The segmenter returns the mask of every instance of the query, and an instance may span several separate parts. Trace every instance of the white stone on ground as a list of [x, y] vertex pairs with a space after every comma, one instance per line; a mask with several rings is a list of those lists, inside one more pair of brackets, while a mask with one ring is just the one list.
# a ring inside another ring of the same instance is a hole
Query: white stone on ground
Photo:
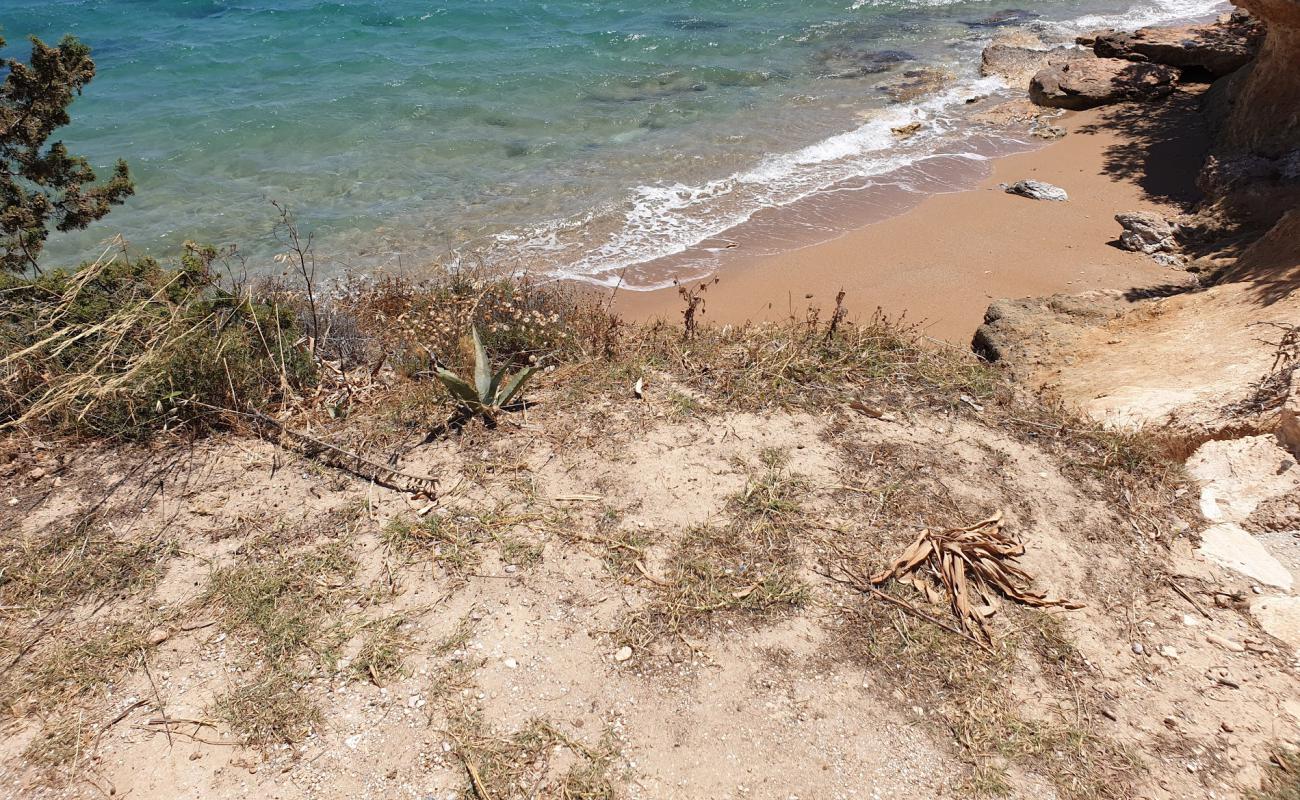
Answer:
[[1300, 597], [1267, 596], [1255, 599], [1250, 606], [1251, 613], [1264, 631], [1285, 643], [1300, 653]]
[[1228, 440], [1207, 442], [1197, 449], [1186, 463], [1189, 474], [1202, 486], [1201, 505], [1202, 512], [1210, 522], [1240, 522], [1245, 520], [1260, 503], [1300, 487], [1300, 468], [1294, 458], [1272, 434]]
[[1202, 543], [1198, 550], [1198, 554], [1218, 565], [1245, 575], [1260, 583], [1290, 592], [1294, 583], [1293, 575], [1248, 532], [1235, 523], [1221, 523], [1210, 527], [1201, 534]]

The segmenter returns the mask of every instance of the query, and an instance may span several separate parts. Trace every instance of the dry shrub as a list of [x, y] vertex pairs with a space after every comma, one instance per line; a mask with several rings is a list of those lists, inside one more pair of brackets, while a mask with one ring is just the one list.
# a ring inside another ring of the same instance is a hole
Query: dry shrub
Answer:
[[669, 372], [714, 399], [734, 408], [808, 407], [819, 408], [868, 396], [890, 404], [955, 406], [962, 394], [977, 398], [991, 397], [1003, 387], [997, 372], [971, 353], [926, 339], [919, 329], [878, 313], [862, 324], [850, 324], [840, 312], [824, 325], [813, 311], [804, 319], [744, 326], [697, 326], [688, 339], [676, 328], [659, 323], [637, 331], [627, 348], [648, 367]]
[[312, 361], [298, 345], [298, 324], [293, 313], [222, 287], [211, 267], [216, 251], [190, 245], [177, 266], [170, 269], [149, 258], [132, 259], [122, 250], [109, 249], [97, 260], [74, 271], [56, 271], [31, 279], [14, 276], [0, 277], [0, 429], [36, 424], [114, 437], [138, 438], [160, 429], [220, 424], [219, 409], [263, 408], [313, 381]]
[[445, 270], [419, 281], [382, 273], [368, 277], [352, 276], [342, 281], [329, 304], [330, 323], [355, 331], [361, 341], [335, 346], [373, 364], [384, 357], [403, 376], [427, 377], [437, 365], [463, 375], [473, 373], [474, 354], [468, 340], [472, 325], [477, 327], [496, 365], [547, 365], [574, 358], [612, 354], [621, 324], [600, 299], [579, 289], [554, 282], [542, 282], [527, 276], [499, 276], [477, 269]]

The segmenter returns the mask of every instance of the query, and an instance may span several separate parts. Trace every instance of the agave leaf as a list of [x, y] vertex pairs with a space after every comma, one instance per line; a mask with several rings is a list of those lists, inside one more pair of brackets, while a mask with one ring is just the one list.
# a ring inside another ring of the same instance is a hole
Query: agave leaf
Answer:
[[503, 389], [499, 397], [498, 406], [508, 406], [514, 398], [520, 391], [525, 383], [538, 369], [530, 366], [522, 369], [512, 377]]
[[492, 404], [493, 398], [491, 393], [492, 383], [491, 365], [486, 350], [476, 326], [472, 326], [472, 337], [475, 350], [475, 371], [474, 375], [479, 401], [483, 405]]
[[439, 368], [436, 373], [437, 378], [457, 400], [471, 410], [477, 410], [482, 404], [477, 393], [472, 386], [449, 370]]
[[508, 362], [496, 372], [491, 381], [488, 394], [486, 400], [486, 404], [499, 406], [500, 404], [497, 400], [501, 384], [505, 377], [509, 368]]

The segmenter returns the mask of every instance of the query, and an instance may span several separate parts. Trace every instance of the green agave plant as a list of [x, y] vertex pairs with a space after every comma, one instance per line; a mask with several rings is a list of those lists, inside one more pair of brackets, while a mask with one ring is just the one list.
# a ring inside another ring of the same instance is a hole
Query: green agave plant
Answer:
[[537, 371], [536, 367], [525, 367], [506, 380], [508, 364], [493, 374], [489, 357], [476, 327], [471, 327], [475, 354], [475, 368], [473, 385], [449, 370], [439, 367], [435, 375], [467, 413], [482, 414], [490, 420], [495, 418], [496, 414], [509, 405], [519, 393], [528, 379]]

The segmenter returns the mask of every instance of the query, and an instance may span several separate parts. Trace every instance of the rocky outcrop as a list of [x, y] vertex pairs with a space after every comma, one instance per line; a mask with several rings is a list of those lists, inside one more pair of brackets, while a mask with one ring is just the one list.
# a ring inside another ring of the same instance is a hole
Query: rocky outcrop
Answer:
[[1290, 390], [1280, 412], [1280, 423], [1278, 433], [1279, 441], [1295, 456], [1300, 459], [1300, 369], [1292, 373]]
[[1120, 316], [1132, 306], [1121, 291], [1114, 290], [1097, 290], [1074, 295], [1060, 295], [1044, 298], [1004, 299], [993, 302], [986, 311], [984, 322], [976, 331], [972, 344], [973, 349], [987, 360], [1005, 362], [1014, 373], [1027, 374], [1040, 364], [1050, 363], [1058, 352], [1075, 341], [1084, 330], [1100, 326]]
[[1237, 14], [1211, 25], [1179, 27], [1150, 27], [1131, 32], [1108, 30], [1097, 32], [1086, 37], [1099, 57], [1163, 64], [1183, 69], [1197, 70], [1215, 77], [1226, 75], [1244, 66], [1254, 57], [1262, 37], [1262, 27], [1247, 15]]
[[1282, 158], [1300, 148], [1300, 16], [1300, 0], [1237, 0], [1240, 5], [1264, 22], [1267, 31], [1255, 60], [1241, 78], [1234, 80], [1235, 88], [1219, 146], [1226, 152], [1247, 153], [1273, 159]]
[[1057, 47], [1049, 49], [1039, 49], [998, 42], [986, 47], [982, 55], [981, 74], [986, 77], [996, 76], [1002, 78], [1009, 86], [1027, 87], [1033, 76], [1044, 69], [1077, 60], [1096, 58], [1092, 51], [1075, 47]]
[[1030, 86], [1030, 97], [1035, 104], [1048, 107], [1081, 110], [1126, 100], [1153, 99], [1171, 94], [1179, 74], [1177, 69], [1165, 65], [1133, 63], [1115, 59], [1095, 59], [1091, 60], [1076, 60], [1042, 70], [1033, 77]]

